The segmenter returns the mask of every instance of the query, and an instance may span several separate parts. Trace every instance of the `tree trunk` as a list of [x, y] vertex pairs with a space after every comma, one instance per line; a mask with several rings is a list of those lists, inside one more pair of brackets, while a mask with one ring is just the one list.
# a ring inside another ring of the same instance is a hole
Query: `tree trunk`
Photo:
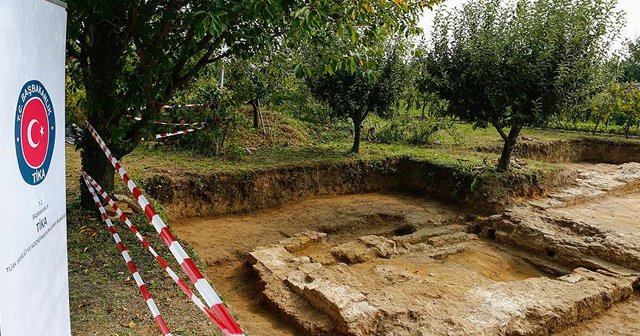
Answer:
[[360, 120], [356, 118], [352, 118], [354, 127], [354, 138], [353, 145], [351, 151], [352, 152], [357, 154], [359, 153], [361, 136], [361, 128], [362, 120]]
[[412, 106], [412, 102], [411, 97], [409, 100], [408, 98], [407, 105], [406, 114], [408, 115]]
[[256, 98], [251, 100], [251, 104], [253, 108], [253, 128], [258, 130], [260, 121], [259, 115], [260, 109], [260, 104], [259, 99]]
[[624, 128], [624, 134], [625, 138], [629, 139], [629, 131], [631, 127], [632, 123], [631, 119], [630, 121], [627, 122]]
[[[82, 169], [99, 183], [105, 191], [109, 192], [113, 190], [114, 184], [114, 169], [101, 149], [97, 144], [89, 132], [84, 132], [82, 140], [81, 161]], [[89, 193], [81, 177], [80, 176], [81, 202], [81, 207], [84, 209], [95, 209], [95, 203], [92, 197]], [[107, 134], [101, 134], [101, 136], [107, 136]]]
[[592, 133], [594, 136], [597, 132], [597, 130], [602, 119], [600, 117], [596, 122], [595, 126], [592, 132]]
[[421, 119], [424, 120], [425, 118], [425, 111], [427, 104], [427, 100], [425, 99], [422, 104]]
[[[92, 44], [85, 46], [88, 57], [83, 66], [82, 75], [86, 92], [86, 115], [88, 120], [101, 136], [106, 143], [110, 145], [111, 132], [120, 122], [124, 109], [119, 103], [123, 99], [116, 94], [117, 84], [117, 72], [120, 66], [120, 58], [123, 52], [124, 44], [121, 33], [108, 22], [95, 22], [88, 29], [93, 32]], [[108, 192], [113, 191], [114, 179], [114, 169], [100, 148], [90, 134], [85, 130], [81, 145], [81, 159], [82, 169], [91, 176]], [[80, 183], [81, 207], [85, 209], [95, 209], [95, 204], [84, 183]]]
[[507, 172], [510, 167], [510, 163], [513, 150], [515, 147], [517, 142], [517, 138], [522, 128], [521, 126], [512, 126], [512, 127], [508, 135], [505, 135], [501, 128], [496, 126], [502, 137], [503, 137], [504, 143], [503, 149], [498, 163], [497, 170], [500, 172]]

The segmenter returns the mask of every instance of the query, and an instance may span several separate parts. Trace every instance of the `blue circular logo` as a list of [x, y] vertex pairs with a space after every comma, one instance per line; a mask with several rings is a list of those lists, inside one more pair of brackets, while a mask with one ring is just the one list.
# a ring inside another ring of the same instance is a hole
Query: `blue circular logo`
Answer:
[[25, 182], [34, 186], [43, 182], [47, 176], [53, 153], [55, 141], [55, 115], [51, 99], [46, 89], [42, 83], [36, 80], [31, 80], [25, 84], [20, 91], [16, 110], [15, 133], [15, 145], [18, 164], [21, 174]]

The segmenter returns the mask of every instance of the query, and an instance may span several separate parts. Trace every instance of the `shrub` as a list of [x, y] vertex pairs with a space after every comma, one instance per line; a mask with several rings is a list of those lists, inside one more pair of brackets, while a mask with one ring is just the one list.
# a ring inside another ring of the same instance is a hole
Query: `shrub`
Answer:
[[405, 116], [397, 116], [387, 120], [383, 119], [373, 120], [368, 126], [367, 136], [370, 141], [375, 141], [383, 143], [405, 143], [415, 145], [425, 145], [432, 141], [435, 135], [441, 131], [445, 131], [455, 138], [455, 131], [453, 119], [448, 118], [431, 117], [423, 119], [415, 117]]
[[229, 160], [237, 162], [237, 161], [241, 161], [245, 158], [246, 154], [247, 154], [246, 149], [241, 146], [236, 144], [232, 144], [228, 149], [226, 153], [226, 155]]

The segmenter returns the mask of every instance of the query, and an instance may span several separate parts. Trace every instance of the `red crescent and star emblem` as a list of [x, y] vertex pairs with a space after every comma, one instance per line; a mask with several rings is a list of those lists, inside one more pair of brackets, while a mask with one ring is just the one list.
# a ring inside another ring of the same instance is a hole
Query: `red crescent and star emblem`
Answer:
[[32, 168], [38, 168], [42, 166], [47, 154], [50, 128], [44, 106], [43, 102], [38, 98], [32, 98], [25, 106], [21, 124], [21, 134], [20, 138], [23, 139], [21, 146], [22, 152], [27, 163]]
[[15, 143], [18, 166], [23, 179], [27, 183], [34, 186], [43, 182], [46, 178], [50, 166], [54, 148], [56, 130], [55, 125], [55, 116], [53, 103], [46, 89], [42, 83], [36, 80], [31, 80], [24, 84], [19, 94], [16, 110], [15, 129]]

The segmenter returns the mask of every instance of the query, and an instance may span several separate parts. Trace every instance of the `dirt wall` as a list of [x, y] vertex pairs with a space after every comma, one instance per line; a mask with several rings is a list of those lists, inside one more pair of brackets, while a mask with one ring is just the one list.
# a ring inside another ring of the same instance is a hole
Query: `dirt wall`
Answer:
[[[585, 138], [550, 142], [536, 141], [520, 141], [513, 152], [515, 157], [555, 163], [572, 162], [592, 162], [614, 164], [622, 164], [632, 162], [640, 162], [640, 142], [636, 141], [619, 139]], [[476, 150], [483, 152], [499, 153], [502, 147], [481, 147]]]
[[171, 177], [164, 175], [157, 175], [145, 182], [145, 190], [153, 197], [164, 205], [174, 217], [200, 217], [242, 212], [273, 207], [288, 202], [315, 196], [347, 194], [392, 189], [397, 186], [393, 171], [397, 164], [395, 160], [386, 160], [373, 162], [360, 161], [355, 163], [321, 163], [314, 165], [292, 166], [238, 173], [188, 174], [178, 177]]
[[500, 174], [493, 172], [485, 172], [480, 174], [451, 167], [435, 165], [428, 162], [409, 160], [401, 160], [398, 165], [397, 175], [399, 191], [416, 193], [433, 197], [442, 200], [451, 201], [464, 207], [470, 212], [474, 212], [482, 214], [491, 214], [499, 212], [508, 205], [523, 199], [529, 199], [542, 195], [548, 189], [567, 182], [573, 174], [572, 172], [563, 172], [547, 173], [546, 175]]
[[157, 175], [143, 182], [145, 190], [165, 207], [172, 218], [198, 217], [237, 213], [273, 207], [285, 203], [311, 197], [381, 191], [394, 191], [414, 193], [452, 202], [467, 207], [470, 211], [485, 214], [497, 212], [517, 199], [534, 197], [561, 180], [556, 176], [541, 177], [516, 174], [501, 175], [493, 173], [478, 174], [453, 167], [405, 158], [376, 161], [362, 161], [339, 163], [320, 163], [315, 165], [291, 166], [240, 173], [188, 174], [178, 177]]

